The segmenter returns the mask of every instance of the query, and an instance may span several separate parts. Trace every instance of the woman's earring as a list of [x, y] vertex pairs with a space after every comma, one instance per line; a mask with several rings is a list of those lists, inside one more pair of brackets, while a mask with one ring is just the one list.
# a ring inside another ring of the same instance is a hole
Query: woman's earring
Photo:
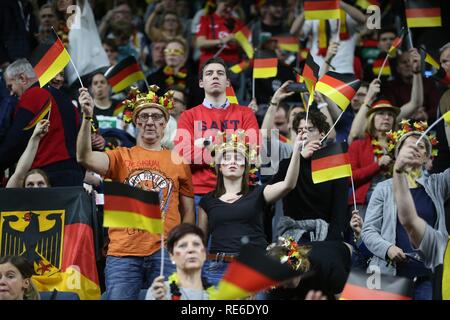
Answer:
[[175, 263], [176, 262], [172, 260], [171, 262], [174, 266]]

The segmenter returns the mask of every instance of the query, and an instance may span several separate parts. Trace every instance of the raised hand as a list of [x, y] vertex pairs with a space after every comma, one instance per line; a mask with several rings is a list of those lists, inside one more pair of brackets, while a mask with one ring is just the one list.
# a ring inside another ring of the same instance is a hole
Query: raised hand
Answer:
[[285, 82], [277, 89], [272, 98], [271, 101], [273, 104], [277, 104], [279, 103], [288, 97], [294, 94], [296, 92], [292, 91], [288, 91], [288, 85], [294, 82], [291, 80], [289, 80]]
[[80, 95], [78, 99], [78, 100], [81, 106], [82, 111], [86, 117], [87, 116], [92, 117], [93, 115], [94, 103], [93, 99], [86, 88], [81, 88], [79, 89]]
[[[307, 143], [301, 152], [301, 156], [302, 154], [303, 158], [308, 159], [312, 156], [314, 152], [320, 149], [321, 145], [320, 140], [315, 140]], [[298, 138], [300, 134], [296, 136]]]
[[47, 133], [49, 129], [50, 121], [45, 119], [43, 119], [38, 122], [33, 132], [32, 137], [36, 137], [40, 139], [41, 138]]

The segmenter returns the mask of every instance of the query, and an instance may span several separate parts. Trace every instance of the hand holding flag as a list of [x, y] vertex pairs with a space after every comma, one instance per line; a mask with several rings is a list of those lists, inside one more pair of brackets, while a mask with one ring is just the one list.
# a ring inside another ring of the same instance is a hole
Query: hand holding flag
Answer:
[[44, 104], [41, 108], [36, 114], [32, 120], [22, 129], [24, 130], [28, 130], [36, 126], [46, 115], [50, 113], [51, 107], [52, 107], [51, 98], [49, 98]]

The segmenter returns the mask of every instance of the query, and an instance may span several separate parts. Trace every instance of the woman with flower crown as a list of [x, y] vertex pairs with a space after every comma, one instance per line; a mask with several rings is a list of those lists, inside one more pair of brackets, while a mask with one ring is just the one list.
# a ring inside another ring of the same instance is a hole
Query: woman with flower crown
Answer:
[[[292, 190], [296, 185], [299, 173], [301, 144], [300, 135], [296, 138], [293, 149], [293, 155], [285, 179], [277, 183], [270, 185], [249, 186], [249, 177], [251, 173], [251, 167], [255, 162], [257, 155], [255, 149], [251, 150], [245, 142], [245, 133], [242, 129], [227, 139], [221, 132], [216, 138], [214, 152], [217, 183], [215, 190], [205, 195], [200, 202], [199, 215], [199, 226], [210, 239], [210, 244], [206, 274], [211, 284], [217, 284], [222, 277], [228, 265], [238, 253], [242, 243], [248, 243], [261, 248], [265, 248], [267, 244], [263, 223], [263, 212], [267, 204], [272, 203], [280, 199]], [[313, 143], [307, 145], [303, 151], [311, 154], [319, 148], [319, 143]]]
[[169, 276], [168, 281], [164, 281], [164, 277], [160, 276], [155, 279], [147, 292], [146, 300], [209, 300], [209, 292], [213, 289], [208, 284], [206, 279], [202, 278], [202, 268], [206, 258], [206, 247], [204, 233], [200, 228], [192, 224], [183, 223], [173, 228], [168, 236], [167, 247], [171, 260], [176, 266], [176, 272]]
[[[427, 127], [426, 123], [422, 122], [411, 125], [404, 120], [401, 130], [387, 133], [388, 146], [395, 151], [394, 155], [396, 159], [393, 170], [393, 179], [389, 179], [378, 184], [374, 191], [366, 212], [366, 217], [362, 232], [362, 239], [367, 247], [374, 255], [370, 262], [371, 270], [378, 269], [381, 273], [409, 278], [414, 282], [414, 300], [432, 300], [432, 273], [437, 265], [442, 264], [445, 249], [447, 242], [444, 203], [449, 197], [450, 176], [448, 171], [441, 174], [425, 175], [425, 165], [433, 155], [433, 147], [437, 142], [434, 136], [421, 135]], [[414, 216], [420, 227], [420, 232], [410, 233], [416, 223], [408, 223], [402, 224], [407, 216]], [[445, 241], [429, 241], [432, 233], [439, 233], [440, 239]]]

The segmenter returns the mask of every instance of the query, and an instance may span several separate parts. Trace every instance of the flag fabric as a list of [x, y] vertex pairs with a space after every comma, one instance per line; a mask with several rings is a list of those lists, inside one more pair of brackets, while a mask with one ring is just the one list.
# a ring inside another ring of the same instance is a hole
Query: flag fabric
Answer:
[[82, 300], [100, 300], [100, 290], [96, 262], [96, 257], [100, 257], [102, 236], [95, 209], [95, 203], [82, 187], [26, 189], [3, 189], [0, 193], [0, 256], [11, 255], [21, 255], [33, 265], [35, 273], [33, 280], [39, 291], [65, 291], [77, 293]]
[[43, 44], [39, 45], [33, 53], [31, 57], [30, 61], [39, 80], [40, 87], [44, 86], [60, 72], [66, 67], [70, 60], [70, 56], [68, 52], [59, 38], [56, 38], [52, 44]]
[[25, 126], [23, 130], [28, 130], [35, 127], [37, 123], [43, 119], [50, 111], [52, 105], [50, 97], [36, 114], [34, 118]]
[[157, 192], [147, 191], [121, 183], [115, 182], [105, 182], [104, 189], [104, 196], [105, 200], [104, 209], [104, 221], [103, 223], [105, 227], [127, 228], [133, 228], [145, 230], [151, 233], [162, 233], [163, 229], [163, 222], [160, 209], [159, 197]]
[[305, 20], [321, 20], [340, 19], [340, 0], [311, 0], [309, 1], [305, 1], [304, 4]]
[[268, 78], [275, 77], [277, 74], [278, 59], [276, 58], [256, 58], [254, 59], [253, 70], [253, 77], [256, 78]]
[[409, 28], [424, 27], [438, 27], [442, 26], [440, 2], [439, 0], [407, 0], [405, 4], [406, 15], [407, 25]]
[[228, 86], [230, 87], [226, 87], [226, 94], [228, 101], [232, 104], [238, 104], [238, 101], [234, 90], [232, 86]]
[[388, 52], [388, 55], [392, 57], [394, 57], [396, 53], [397, 49], [401, 44], [403, 39], [403, 33], [399, 36], [398, 36], [394, 39], [392, 44]]
[[273, 37], [277, 40], [278, 46], [279, 48], [285, 51], [296, 53], [297, 53], [300, 47], [298, 39], [295, 37]]
[[348, 146], [346, 142], [342, 142], [329, 145], [318, 150], [313, 154], [311, 162], [312, 179], [315, 184], [340, 178], [349, 177], [352, 175], [351, 166], [348, 155]]
[[[380, 279], [371, 280], [375, 276], [360, 271], [353, 270], [350, 273], [340, 299], [343, 300], [412, 300], [413, 290], [413, 283], [410, 279], [388, 275], [382, 274], [376, 275]], [[368, 288], [369, 284], [376, 288]]]
[[244, 60], [237, 64], [236, 64], [230, 67], [229, 70], [234, 73], [237, 74], [238, 74], [245, 70], [252, 64], [252, 60]]
[[297, 56], [300, 61], [305, 61], [307, 58], [310, 50], [308, 49], [310, 48], [301, 48], [300, 46]]
[[445, 122], [449, 125], [450, 125], [450, 111], [448, 111], [444, 114], [443, 118]]
[[361, 81], [352, 74], [341, 74], [333, 71], [329, 71], [318, 81], [315, 87], [316, 91], [321, 93], [327, 97], [331, 100], [344, 112], [350, 103], [351, 100], [356, 93], [360, 86]]
[[439, 81], [442, 85], [446, 87], [450, 87], [450, 77], [442, 67], [440, 67], [436, 73], [432, 75], [433, 78]]
[[433, 67], [433, 68], [438, 69], [440, 68], [440, 63], [437, 62], [429, 53], [424, 50], [426, 49], [420, 48], [424, 53], [424, 61]]
[[210, 300], [231, 300], [244, 298], [272, 286], [276, 285], [281, 282], [298, 276], [300, 273], [293, 270], [288, 264], [284, 264], [272, 257], [267, 256], [265, 251], [250, 245], [245, 245], [241, 248], [239, 256], [234, 261], [230, 263], [221, 281], [218, 283], [217, 288], [210, 296]]
[[380, 72], [381, 70], [381, 75], [384, 76], [390, 76], [391, 74], [391, 68], [390, 70], [389, 60], [387, 61], [386, 62], [382, 70], [381, 69], [382, 66], [384, 61], [384, 58], [379, 58], [375, 60], [374, 61], [372, 65], [372, 71], [374, 75], [378, 75]]
[[254, 55], [254, 51], [253, 47], [251, 43], [251, 32], [248, 28], [247, 26], [242, 27], [239, 31], [235, 33], [235, 38], [238, 43], [239, 43], [249, 59], [252, 59]]
[[[443, 267], [442, 282], [442, 299], [445, 300], [450, 300], [450, 236], [448, 236], [448, 239], [446, 249], [444, 255]], [[450, 112], [445, 113], [449, 115]], [[450, 115], [447, 117], [450, 118]], [[448, 123], [450, 124], [450, 120]]]
[[140, 67], [136, 59], [133, 56], [129, 56], [105, 72], [105, 76], [108, 82], [111, 86], [113, 92], [119, 92], [127, 88], [139, 80], [145, 80], [145, 76]]
[[309, 52], [308, 56], [305, 62], [302, 74], [305, 83], [309, 93], [309, 97], [308, 106], [312, 103], [314, 95], [314, 89], [317, 81], [320, 68], [315, 62], [311, 54], [311, 52]]

